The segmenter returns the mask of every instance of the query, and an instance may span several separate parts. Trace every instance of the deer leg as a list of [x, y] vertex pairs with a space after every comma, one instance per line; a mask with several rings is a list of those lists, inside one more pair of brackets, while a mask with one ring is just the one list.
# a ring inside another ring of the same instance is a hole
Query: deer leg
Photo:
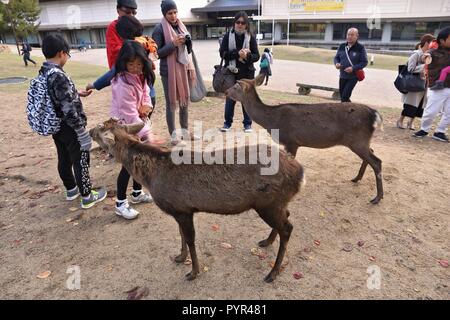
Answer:
[[[263, 240], [258, 243], [258, 246], [262, 247], [266, 247], [272, 244], [275, 240], [278, 233], [276, 229], [272, 229], [272, 230], [268, 238]], [[288, 218], [290, 215], [290, 214], [289, 210], [286, 210], [286, 214]]]
[[[377, 194], [375, 198], [370, 201], [372, 204], [377, 204], [383, 197], [382, 172], [382, 161], [373, 154], [373, 150], [369, 148], [365, 147], [359, 148], [352, 148], [352, 151], [356, 153], [363, 161], [363, 164], [360, 170], [361, 174], [365, 162], [372, 167], [374, 171], [376, 180]], [[359, 173], [358, 175], [355, 179], [359, 177]]]
[[295, 158], [297, 153], [297, 151], [299, 147], [296, 145], [285, 145], [285, 151], [289, 153]]
[[273, 228], [280, 236], [280, 244], [275, 264], [269, 274], [265, 277], [264, 281], [268, 283], [273, 282], [277, 276], [280, 272], [281, 267], [282, 263], [286, 250], [289, 239], [293, 228], [292, 224], [288, 220], [288, 213], [287, 209], [271, 208], [261, 210], [257, 211], [261, 218]]
[[368, 162], [364, 160], [363, 161], [358, 174], [354, 179], [350, 180], [355, 183], [359, 182], [363, 177], [366, 169], [368, 165]]
[[181, 250], [181, 254], [176, 257], [175, 258], [175, 262], [178, 263], [182, 263], [186, 260], [187, 256], [187, 246], [185, 238], [181, 227], [179, 225], [179, 230], [181, 237], [181, 246], [182, 244]]
[[371, 201], [372, 204], [378, 204], [383, 197], [384, 195], [382, 179], [382, 161], [377, 157], [373, 154], [371, 154], [371, 158], [373, 163], [373, 165], [371, 164], [372, 167], [375, 173], [377, 190], [377, 196], [373, 199]]
[[195, 246], [195, 231], [193, 221], [193, 213], [183, 213], [175, 215], [175, 216], [186, 242], [189, 249], [192, 262], [192, 271], [186, 275], [186, 280], [194, 280], [199, 273], [199, 266], [198, 259]]
[[[351, 180], [352, 182], [356, 183], [362, 179], [363, 177], [368, 164], [368, 162], [364, 160], [363, 161], [361, 167], [358, 174], [355, 178]], [[373, 149], [370, 149], [370, 150], [373, 155]]]

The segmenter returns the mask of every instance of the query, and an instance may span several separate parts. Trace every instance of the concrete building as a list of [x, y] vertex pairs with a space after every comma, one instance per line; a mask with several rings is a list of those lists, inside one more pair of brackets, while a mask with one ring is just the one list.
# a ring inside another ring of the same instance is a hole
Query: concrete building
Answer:
[[[385, 47], [410, 49], [425, 32], [435, 34], [443, 27], [450, 26], [450, 0], [177, 0], [179, 16], [187, 26], [194, 39], [208, 39], [221, 37], [231, 25], [234, 14], [240, 10], [245, 10], [252, 19], [252, 30], [257, 33], [259, 20], [259, 29], [264, 41], [279, 43], [293, 43], [318, 46], [331, 47], [345, 39], [346, 30], [350, 27], [358, 27], [361, 38], [368, 47]], [[105, 45], [105, 33], [107, 24], [117, 18], [116, 0], [84, 0], [68, 1], [40, 0], [41, 12], [39, 34], [28, 39], [30, 43], [40, 43], [42, 37], [51, 32], [61, 32], [74, 47], [84, 42], [96, 47]], [[137, 18], [145, 24], [145, 34], [151, 34], [153, 27], [161, 20], [160, 0], [137, 0], [138, 8]], [[11, 35], [0, 35], [2, 40], [10, 43], [14, 41]]]
[[[450, 0], [275, 0], [260, 0], [262, 4], [261, 22], [274, 21], [274, 42], [293, 43], [324, 45], [334, 45], [345, 39], [346, 31], [349, 27], [358, 27], [361, 39], [367, 45], [374, 47], [408, 47], [412, 44], [417, 42], [421, 35], [427, 33], [436, 34], [442, 28], [450, 25]], [[272, 25], [269, 29], [266, 24], [262, 32], [272, 32]]]

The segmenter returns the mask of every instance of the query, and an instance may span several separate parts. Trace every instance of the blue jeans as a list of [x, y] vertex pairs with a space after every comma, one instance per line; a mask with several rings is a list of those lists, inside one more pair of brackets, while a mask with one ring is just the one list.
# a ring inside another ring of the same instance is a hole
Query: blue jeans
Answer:
[[[225, 120], [224, 125], [232, 127], [231, 126], [233, 122], [234, 112], [234, 111], [236, 103], [237, 102], [229, 98], [226, 98], [225, 107]], [[243, 123], [244, 127], [246, 126], [250, 126], [252, 125], [252, 121], [248, 114], [246, 112], [243, 106], [242, 109], [244, 117]]]

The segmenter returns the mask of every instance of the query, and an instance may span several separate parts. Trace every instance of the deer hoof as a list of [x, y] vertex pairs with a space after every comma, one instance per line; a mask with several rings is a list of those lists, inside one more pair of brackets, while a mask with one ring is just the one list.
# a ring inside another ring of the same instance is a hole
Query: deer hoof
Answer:
[[264, 280], [266, 283], [270, 283], [274, 281], [275, 277], [273, 275], [272, 277], [272, 272], [268, 274], [264, 279]]
[[372, 204], [378, 204], [380, 202], [381, 198], [382, 197], [377, 197], [379, 196], [376, 197], [370, 201]]
[[189, 273], [185, 275], [186, 280], [190, 281], [194, 280], [197, 276], [197, 274], [192, 271], [190, 272]]
[[272, 243], [270, 242], [266, 239], [261, 241], [259, 243], [258, 241], [258, 246], [261, 247], [267, 247]]
[[183, 263], [186, 259], [187, 255], [180, 254], [180, 255], [175, 257], [174, 260], [177, 263]]
[[358, 183], [361, 179], [357, 177], [351, 180], [353, 183]]

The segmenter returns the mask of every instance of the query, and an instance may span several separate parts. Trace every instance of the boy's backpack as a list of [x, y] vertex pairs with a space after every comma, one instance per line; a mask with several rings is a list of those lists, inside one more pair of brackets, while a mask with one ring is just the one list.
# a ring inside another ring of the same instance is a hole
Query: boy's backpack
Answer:
[[60, 129], [61, 119], [57, 116], [54, 105], [48, 92], [48, 85], [47, 80], [50, 75], [56, 72], [63, 72], [57, 68], [52, 68], [51, 70], [31, 80], [28, 92], [28, 100], [26, 110], [29, 124], [32, 130], [43, 136], [51, 135], [57, 133]]
[[27, 43], [27, 49], [30, 53], [32, 50], [32, 49], [31, 45]]

